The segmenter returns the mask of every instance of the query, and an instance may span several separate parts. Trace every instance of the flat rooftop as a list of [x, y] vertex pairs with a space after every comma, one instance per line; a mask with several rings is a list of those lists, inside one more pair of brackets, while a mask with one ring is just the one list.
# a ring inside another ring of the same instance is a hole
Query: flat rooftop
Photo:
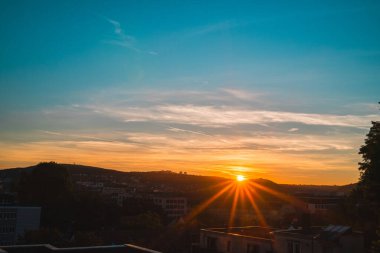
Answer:
[[160, 252], [145, 248], [129, 244], [117, 245], [104, 246], [82, 247], [60, 248], [55, 247], [49, 244], [38, 244], [34, 245], [20, 245], [4, 246], [0, 246], [0, 253], [42, 253], [57, 252], [80, 253], [162, 253]]
[[272, 228], [256, 226], [247, 226], [245, 227], [241, 227], [221, 228], [213, 228], [201, 229], [204, 231], [217, 233], [233, 235], [234, 236], [241, 236], [254, 238], [259, 239], [266, 239], [270, 240], [271, 238], [271, 232], [274, 231]]

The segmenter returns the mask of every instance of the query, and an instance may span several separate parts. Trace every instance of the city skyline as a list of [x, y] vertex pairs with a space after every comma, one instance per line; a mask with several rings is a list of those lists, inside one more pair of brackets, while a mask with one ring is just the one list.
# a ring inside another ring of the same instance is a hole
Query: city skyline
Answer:
[[380, 4], [370, 1], [326, 1], [294, 2], [240, 2], [233, 4], [223, 0], [217, 3], [135, 2], [101, 2], [2, 1], [0, 5], [1, 34], [0, 43], [0, 169], [32, 165], [42, 161], [55, 161], [61, 163], [74, 163], [128, 171], [172, 170], [177, 172], [186, 171], [191, 174], [233, 177], [243, 175], [248, 178], [265, 178], [280, 183], [311, 184], [345, 184], [357, 182], [359, 176], [358, 163], [361, 159], [358, 152], [373, 121], [379, 120], [380, 67], [380, 32], [378, 28]]

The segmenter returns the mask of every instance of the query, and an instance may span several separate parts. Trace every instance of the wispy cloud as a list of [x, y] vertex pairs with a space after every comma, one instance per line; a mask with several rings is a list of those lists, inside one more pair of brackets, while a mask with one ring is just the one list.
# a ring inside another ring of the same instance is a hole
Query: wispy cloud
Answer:
[[107, 19], [108, 22], [113, 25], [114, 29], [114, 34], [115, 32], [116, 38], [113, 40], [107, 40], [106, 43], [107, 43], [120, 46], [133, 50], [137, 52], [141, 52], [142, 51], [135, 46], [136, 40], [134, 36], [126, 34], [122, 28], [120, 23], [118, 21], [111, 19]]
[[213, 106], [183, 105], [177, 105], [170, 104], [166, 105], [158, 105], [144, 108], [140, 107], [117, 107], [90, 105], [85, 107], [94, 111], [118, 118], [128, 122], [135, 121], [154, 121], [172, 123], [196, 125], [211, 127], [218, 127], [245, 124], [255, 124], [278, 123], [294, 122], [309, 125], [332, 126], [366, 128], [370, 127], [370, 122], [378, 117], [378, 115], [343, 115], [329, 114], [301, 113], [281, 111], [275, 111], [257, 110], [246, 108], [237, 108], [225, 106]]
[[158, 55], [158, 52], [151, 50], [143, 50], [139, 48], [136, 46], [137, 42], [136, 38], [130, 34], [126, 34], [119, 21], [114, 20], [112, 19], [106, 18], [107, 21], [112, 25], [114, 29], [114, 33], [116, 37], [115, 39], [105, 41], [105, 44], [106, 43], [119, 46], [126, 48], [127, 48], [136, 52], [149, 54], [154, 56]]
[[214, 23], [209, 24], [201, 26], [194, 28], [187, 33], [187, 37], [199, 36], [211, 33], [218, 32], [231, 29], [237, 27], [246, 25], [252, 22], [239, 22], [235, 20], [225, 20], [225, 21]]
[[[255, 125], [268, 126], [268, 124], [280, 124], [291, 123], [302, 124], [312, 126], [327, 126], [342, 127], [362, 129], [367, 129], [371, 126], [371, 121], [379, 118], [378, 114], [371, 113], [351, 114], [343, 113], [339, 114], [325, 113], [312, 113], [278, 109], [265, 108], [270, 98], [265, 97], [261, 94], [237, 89], [225, 88], [216, 92], [206, 91], [152, 91], [141, 91], [127, 92], [117, 91], [110, 93], [104, 93], [98, 98], [90, 102], [75, 106], [75, 110], [79, 112], [88, 113], [114, 119], [123, 122], [151, 122], [164, 123], [168, 125], [175, 124], [184, 124], [202, 127], [226, 127], [242, 125]], [[299, 126], [291, 126], [285, 129], [290, 132], [294, 132], [299, 130]], [[233, 103], [237, 101], [242, 101], [242, 103]]]
[[193, 131], [180, 128], [172, 127], [170, 127], [166, 129], [169, 131], [176, 132], [181, 132], [194, 134], [206, 136], [212, 136], [199, 131]]
[[255, 99], [261, 96], [263, 94], [257, 93], [253, 93], [246, 91], [238, 89], [227, 88], [223, 88], [222, 91], [238, 99], [245, 100], [250, 100]]
[[[199, 174], [236, 173], [236, 168], [245, 168], [245, 173], [255, 176], [266, 177], [283, 182], [298, 181], [297, 177], [308, 174], [302, 182], [313, 182], [313, 175], [322, 175], [332, 171], [341, 177], [335, 179], [334, 183], [346, 183], [358, 177], [356, 167], [358, 160], [357, 151], [372, 120], [378, 120], [377, 114], [311, 113], [286, 109], [280, 110], [268, 105], [268, 94], [262, 94], [235, 88], [226, 88], [210, 91], [136, 90], [132, 92], [110, 91], [100, 93], [88, 100], [70, 107], [63, 106], [46, 109], [38, 114], [16, 118], [19, 125], [29, 124], [36, 127], [35, 131], [23, 134], [22, 143], [18, 132], [6, 134], [8, 139], [0, 141], [0, 165], [14, 161], [15, 165], [22, 156], [20, 163], [35, 162], [47, 159], [65, 162], [78, 162], [126, 170], [164, 169], [187, 170]], [[275, 176], [287, 169], [287, 179]], [[344, 180], [340, 171], [345, 171]], [[17, 141], [11, 142], [12, 137]]]
[[192, 30], [188, 35], [191, 36], [201, 35], [214, 32], [220, 31], [232, 28], [232, 27], [236, 26], [236, 23], [231, 21], [224, 21], [219, 23], [209, 24], [204, 26], [198, 27]]

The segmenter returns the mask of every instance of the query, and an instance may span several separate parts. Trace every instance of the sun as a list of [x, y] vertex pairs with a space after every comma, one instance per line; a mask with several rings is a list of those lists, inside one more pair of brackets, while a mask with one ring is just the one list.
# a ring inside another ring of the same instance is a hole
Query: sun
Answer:
[[242, 181], [246, 180], [246, 177], [242, 175], [238, 175], [237, 174], [236, 179], [238, 182], [242, 182]]

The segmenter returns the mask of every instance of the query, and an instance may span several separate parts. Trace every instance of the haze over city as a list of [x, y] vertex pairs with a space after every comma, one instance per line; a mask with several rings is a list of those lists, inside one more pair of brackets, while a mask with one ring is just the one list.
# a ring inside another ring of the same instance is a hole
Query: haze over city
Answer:
[[19, 5], [11, 1], [1, 1], [0, 6], [0, 156], [0, 169], [33, 165], [42, 161], [83, 164], [125, 171], [169, 170], [199, 175], [211, 175], [232, 178], [240, 174], [248, 178], [265, 178], [280, 183], [311, 184], [345, 184], [357, 182], [359, 176], [358, 163], [362, 158], [357, 154], [373, 121], [379, 121], [380, 70], [380, 3], [372, 1], [298, 1], [290, 3], [286, 1], [242, 1], [235, 5], [224, 1], [183, 3], [179, 1], [126, 1], [114, 2], [26, 1]]

